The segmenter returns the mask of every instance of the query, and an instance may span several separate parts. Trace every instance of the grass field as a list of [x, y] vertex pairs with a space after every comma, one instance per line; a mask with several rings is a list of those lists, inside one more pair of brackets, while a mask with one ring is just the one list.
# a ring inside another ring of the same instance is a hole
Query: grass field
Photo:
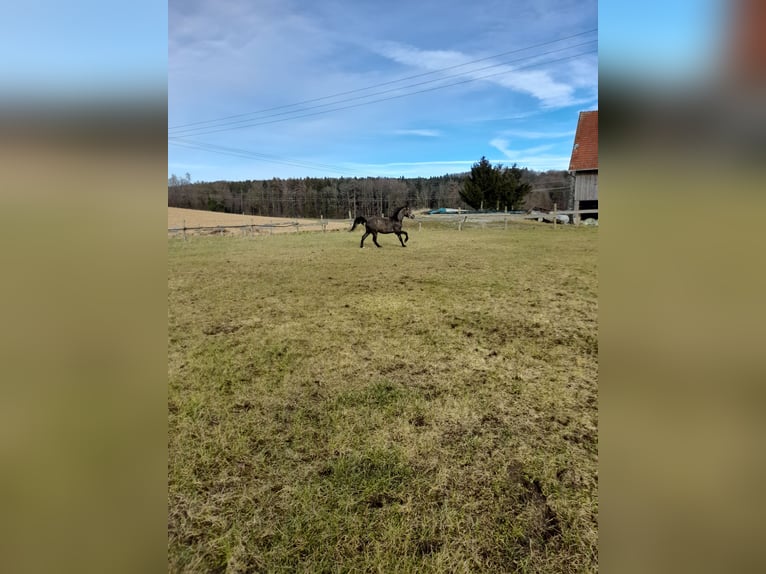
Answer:
[[169, 239], [169, 370], [168, 569], [173, 572], [586, 572], [597, 571], [597, 229], [520, 224], [502, 228], [456, 230], [407, 222], [411, 240], [404, 250], [392, 234], [378, 237], [383, 249], [357, 247], [362, 233], [306, 233], [267, 237], [196, 237], [190, 240]]

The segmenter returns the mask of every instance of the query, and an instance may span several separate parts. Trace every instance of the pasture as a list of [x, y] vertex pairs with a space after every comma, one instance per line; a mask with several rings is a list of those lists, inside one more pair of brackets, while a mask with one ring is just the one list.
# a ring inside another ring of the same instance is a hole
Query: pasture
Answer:
[[301, 233], [267, 237], [219, 237], [169, 238], [168, 570], [174, 572], [592, 572], [597, 570], [597, 229], [524, 224], [463, 231], [407, 221], [410, 243], [403, 249], [394, 235], [380, 235], [381, 248], [359, 246], [361, 232]]

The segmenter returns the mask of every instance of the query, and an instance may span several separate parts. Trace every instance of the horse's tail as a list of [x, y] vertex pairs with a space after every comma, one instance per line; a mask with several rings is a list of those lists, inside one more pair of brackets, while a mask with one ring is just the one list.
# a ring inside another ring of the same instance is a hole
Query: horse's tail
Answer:
[[354, 231], [354, 230], [358, 224], [366, 224], [367, 220], [362, 216], [359, 216], [354, 220], [352, 228], [348, 231]]

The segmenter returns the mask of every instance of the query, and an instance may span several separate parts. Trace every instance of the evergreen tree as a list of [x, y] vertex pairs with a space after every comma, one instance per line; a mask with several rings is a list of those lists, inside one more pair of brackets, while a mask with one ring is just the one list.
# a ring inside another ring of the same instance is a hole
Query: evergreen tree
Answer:
[[471, 172], [464, 182], [462, 190], [460, 190], [460, 196], [463, 201], [474, 209], [480, 209], [485, 202], [494, 194], [498, 184], [498, 174], [489, 161], [483, 155], [481, 160], [472, 166]]
[[525, 196], [531, 191], [532, 187], [529, 183], [522, 183], [523, 170], [514, 165], [510, 168], [506, 168], [501, 165], [497, 166], [499, 177], [499, 192], [497, 198], [499, 209], [517, 209], [521, 204]]
[[485, 208], [490, 209], [514, 209], [520, 205], [524, 197], [531, 189], [531, 184], [521, 182], [523, 171], [514, 164], [510, 169], [500, 165], [494, 166], [483, 156], [480, 161], [472, 166], [471, 172], [465, 180], [460, 195], [464, 202], [475, 209]]

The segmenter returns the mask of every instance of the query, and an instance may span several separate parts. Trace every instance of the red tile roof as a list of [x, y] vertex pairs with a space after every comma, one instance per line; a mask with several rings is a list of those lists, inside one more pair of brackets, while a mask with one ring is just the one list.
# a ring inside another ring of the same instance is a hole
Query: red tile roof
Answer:
[[729, 17], [730, 23], [730, 28], [727, 35], [729, 44], [728, 49], [729, 61], [726, 66], [733, 72], [733, 78], [737, 83], [737, 89], [747, 89], [763, 86], [766, 81], [766, 42], [764, 42], [764, 24], [766, 20], [766, 3], [761, 0], [739, 0], [729, 11], [734, 13]]
[[570, 171], [598, 169], [598, 110], [590, 111], [580, 112], [578, 122], [569, 168]]

